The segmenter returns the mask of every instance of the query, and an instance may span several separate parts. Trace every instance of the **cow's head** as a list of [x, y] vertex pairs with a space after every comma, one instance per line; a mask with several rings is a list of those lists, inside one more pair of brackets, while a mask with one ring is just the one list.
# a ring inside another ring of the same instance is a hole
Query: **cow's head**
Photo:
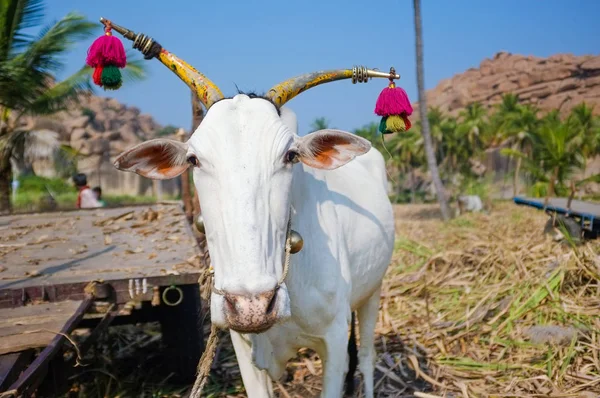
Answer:
[[136, 173], [152, 179], [168, 179], [177, 177], [190, 167], [201, 204], [205, 230], [214, 271], [214, 290], [211, 299], [211, 318], [216, 325], [241, 332], [260, 333], [290, 316], [290, 306], [286, 283], [278, 284], [283, 272], [287, 226], [290, 213], [293, 168], [305, 166], [325, 170], [335, 169], [370, 150], [370, 142], [351, 133], [330, 129], [316, 131], [302, 137], [298, 136], [295, 113], [281, 106], [293, 97], [309, 88], [331, 81], [352, 78], [354, 82], [366, 81], [368, 77], [391, 77], [387, 74], [360, 68], [312, 73], [288, 80], [272, 88], [265, 97], [240, 94], [226, 99], [212, 82], [163, 49], [159, 59], [190, 85], [207, 109], [204, 120], [186, 143], [165, 139], [156, 139], [139, 144], [120, 155], [114, 163], [118, 169]]
[[295, 113], [285, 108], [279, 110], [271, 101], [240, 94], [232, 98], [217, 102], [209, 110], [200, 126], [186, 143], [163, 139], [150, 140], [131, 148], [116, 159], [115, 166], [121, 170], [135, 172], [151, 179], [165, 179], [177, 177], [187, 169], [192, 168], [194, 183], [199, 195], [207, 240], [214, 272], [214, 286], [225, 294], [211, 295], [211, 317], [215, 324], [242, 332], [260, 332], [266, 330], [276, 322], [291, 316], [286, 284], [277, 285], [283, 271], [287, 225], [290, 212], [292, 169], [297, 162], [318, 169], [332, 170], [341, 166], [369, 150], [369, 142], [353, 134], [336, 130], [320, 130], [300, 138], [296, 133]]

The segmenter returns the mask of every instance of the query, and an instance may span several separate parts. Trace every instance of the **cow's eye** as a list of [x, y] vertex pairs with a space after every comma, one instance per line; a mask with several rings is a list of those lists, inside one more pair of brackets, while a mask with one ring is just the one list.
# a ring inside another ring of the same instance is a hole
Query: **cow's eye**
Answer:
[[299, 161], [299, 157], [298, 153], [292, 150], [289, 150], [286, 154], [286, 156], [285, 157], [287, 162], [292, 163], [296, 163]]
[[199, 162], [196, 156], [194, 155], [189, 155], [187, 159], [190, 164], [196, 167], [199, 165]]

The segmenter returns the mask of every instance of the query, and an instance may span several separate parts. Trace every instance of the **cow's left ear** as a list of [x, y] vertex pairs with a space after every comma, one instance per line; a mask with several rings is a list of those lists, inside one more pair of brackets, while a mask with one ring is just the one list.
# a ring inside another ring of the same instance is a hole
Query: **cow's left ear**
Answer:
[[124, 171], [134, 172], [145, 177], [158, 180], [169, 179], [179, 176], [188, 168], [190, 164], [187, 158], [188, 144], [177, 141], [166, 139], [154, 139], [139, 144], [124, 152], [116, 158], [113, 164], [118, 169]]
[[339, 130], [329, 129], [325, 129], [316, 131], [298, 139], [295, 146], [298, 153], [299, 160], [308, 166], [320, 169], [332, 170], [340, 167], [351, 161], [357, 156], [364, 154], [370, 150], [371, 146], [369, 141], [357, 135]]

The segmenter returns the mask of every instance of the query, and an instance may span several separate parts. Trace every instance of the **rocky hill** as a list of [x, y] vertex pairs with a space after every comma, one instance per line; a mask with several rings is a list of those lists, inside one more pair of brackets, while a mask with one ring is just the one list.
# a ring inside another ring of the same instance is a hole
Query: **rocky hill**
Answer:
[[[165, 131], [164, 127], [155, 121], [151, 115], [144, 114], [136, 107], [124, 105], [115, 99], [90, 95], [81, 98], [78, 105], [49, 117], [22, 120], [22, 123], [28, 125], [31, 130], [49, 130], [58, 133], [60, 143], [69, 145], [78, 152], [78, 170], [87, 174], [90, 184], [102, 186], [106, 193], [136, 195], [149, 194], [152, 187], [152, 182], [131, 173], [118, 172], [112, 165], [112, 160], [120, 153], [140, 142], [154, 138]], [[54, 173], [51, 159], [41, 159], [33, 164], [36, 174], [52, 177]], [[165, 193], [170, 194], [174, 192], [176, 182], [164, 180], [161, 184]]]
[[[600, 55], [578, 56], [567, 54], [559, 54], [546, 58], [513, 54], [505, 52], [499, 52], [490, 59], [483, 60], [478, 68], [472, 68], [462, 73], [441, 81], [435, 88], [427, 91], [426, 96], [429, 107], [438, 107], [444, 112], [456, 116], [459, 111], [470, 103], [479, 102], [488, 108], [500, 102], [504, 93], [517, 93], [522, 102], [535, 104], [542, 112], [559, 108], [563, 116], [574, 106], [582, 102], [595, 106], [594, 112], [600, 115]], [[418, 119], [418, 109], [415, 109], [414, 117]]]

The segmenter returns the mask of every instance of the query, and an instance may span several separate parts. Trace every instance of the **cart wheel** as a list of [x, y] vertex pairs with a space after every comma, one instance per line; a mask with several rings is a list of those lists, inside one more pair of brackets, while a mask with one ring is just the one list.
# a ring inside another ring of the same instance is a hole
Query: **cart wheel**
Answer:
[[564, 239], [565, 232], [575, 244], [580, 244], [582, 240], [582, 227], [573, 219], [560, 214], [555, 216], [551, 216], [547, 222], [544, 229], [544, 233], [551, 235], [554, 240], [561, 241]]

